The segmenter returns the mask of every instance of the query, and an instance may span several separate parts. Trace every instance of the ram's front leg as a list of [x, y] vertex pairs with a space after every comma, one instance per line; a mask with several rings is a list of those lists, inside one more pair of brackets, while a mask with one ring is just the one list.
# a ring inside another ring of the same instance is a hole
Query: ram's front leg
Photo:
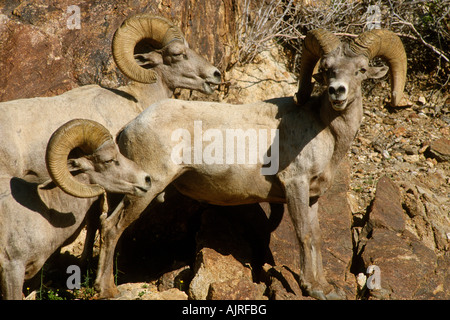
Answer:
[[301, 267], [300, 278], [302, 288], [311, 296], [318, 299], [334, 298], [333, 287], [329, 285], [324, 276], [321, 252], [321, 239], [318, 215], [318, 203], [317, 199], [310, 199], [309, 194], [309, 185], [306, 179], [297, 179], [285, 181], [286, 196], [288, 209], [295, 229], [300, 248], [300, 257]]
[[156, 196], [162, 192], [172, 180], [176, 177], [178, 172], [173, 172], [165, 172], [161, 179], [154, 178], [151, 189], [147, 192], [145, 196], [139, 197], [127, 196], [121, 201], [110, 215], [102, 214], [100, 218], [101, 225], [100, 230], [101, 241], [100, 242], [100, 252], [95, 287], [101, 298], [109, 298], [119, 293], [114, 283], [114, 278], [113, 274], [114, 266], [114, 252], [118, 241], [124, 230], [140, 217], [141, 214]]
[[3, 297], [4, 300], [22, 300], [22, 290], [24, 279], [25, 271], [25, 267], [23, 261], [11, 261], [4, 259], [0, 259], [0, 301]]
[[149, 197], [136, 197], [124, 198], [110, 216], [106, 217], [103, 213], [100, 219], [101, 223], [100, 232], [100, 249], [97, 273], [94, 287], [98, 292], [100, 298], [111, 298], [118, 294], [117, 288], [114, 282], [114, 255], [117, 242], [125, 229], [132, 223], [137, 220], [142, 212], [153, 198], [151, 193]]

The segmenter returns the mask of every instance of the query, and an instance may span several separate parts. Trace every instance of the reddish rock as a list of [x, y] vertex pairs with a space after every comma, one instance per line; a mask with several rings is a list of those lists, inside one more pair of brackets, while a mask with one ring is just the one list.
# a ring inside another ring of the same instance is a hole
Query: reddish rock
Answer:
[[[388, 177], [384, 177], [379, 180], [374, 202], [365, 230], [368, 238], [363, 241], [365, 245], [361, 256], [364, 263], [364, 268], [374, 265], [378, 266], [380, 270], [381, 290], [369, 292], [369, 298], [382, 299], [449, 299], [448, 280], [448, 271], [449, 259], [445, 256], [438, 258], [434, 251], [429, 248], [414, 235], [405, 229], [406, 213], [403, 212], [398, 188]], [[384, 294], [379, 295], [380, 291]]]
[[186, 34], [188, 42], [192, 43], [191, 47], [205, 56], [219, 68], [223, 70], [227, 69], [229, 65], [233, 64], [237, 57], [237, 37], [236, 14], [238, 0], [192, 0], [181, 2], [185, 3], [185, 8], [182, 13], [182, 27]]
[[15, 20], [5, 19], [0, 25], [0, 68], [2, 76], [0, 78], [0, 101], [5, 101], [20, 98], [25, 98], [46, 95], [56, 95], [64, 92], [76, 86], [74, 81], [70, 75], [70, 65], [64, 61], [62, 44], [55, 35], [48, 34], [36, 27], [31, 25], [27, 25]]
[[187, 291], [190, 282], [192, 278], [192, 271], [189, 266], [184, 266], [180, 268], [166, 273], [161, 276], [158, 280], [158, 291], [165, 291], [174, 288], [184, 291]]
[[267, 264], [263, 267], [264, 273], [264, 277], [268, 287], [267, 294], [270, 300], [303, 300], [310, 298], [303, 296], [302, 292], [298, 284], [298, 276], [286, 267], [281, 267], [277, 266], [273, 267]]
[[[237, 50], [236, 37], [236, 0], [179, 0], [119, 1], [119, 0], [74, 2], [70, 0], [53, 1], [37, 0], [27, 0], [21, 1], [7, 0], [0, 2], [0, 68], [2, 75], [0, 82], [0, 101], [41, 96], [50, 96], [57, 95], [77, 86], [89, 84], [97, 84], [114, 88], [127, 83], [128, 79], [121, 74], [113, 61], [111, 51], [111, 41], [115, 31], [126, 18], [139, 13], [153, 13], [170, 19], [180, 26], [190, 46], [223, 71], [234, 61]], [[67, 8], [76, 4], [80, 10], [80, 28], [69, 28], [68, 23], [74, 13]]]
[[263, 283], [258, 284], [251, 281], [249, 278], [243, 277], [244, 278], [231, 279], [226, 281], [220, 282], [215, 282], [210, 284], [208, 294], [206, 298], [208, 300], [267, 300], [267, 298], [264, 294], [266, 287]]
[[347, 197], [350, 180], [351, 168], [348, 160], [344, 159], [339, 167], [331, 187], [319, 200], [319, 217], [323, 243], [322, 248], [322, 254], [323, 264], [327, 280], [337, 286], [339, 291], [348, 299], [355, 299], [356, 295], [356, 283], [354, 275], [350, 273], [350, 269], [353, 257], [353, 247], [351, 231], [352, 225], [352, 212]]
[[435, 272], [437, 268], [437, 258], [434, 252], [426, 247], [411, 234], [405, 232], [402, 236], [391, 230], [377, 228], [373, 232], [372, 236], [366, 245], [364, 252], [362, 256], [366, 266], [375, 265], [380, 268], [381, 287], [388, 292], [388, 299], [428, 299], [445, 298], [445, 293], [438, 289], [443, 286], [442, 279], [437, 278]]
[[433, 157], [437, 160], [441, 162], [448, 161], [450, 161], [450, 140], [443, 138], [435, 140], [431, 143], [430, 148], [430, 152]]
[[194, 270], [195, 275], [190, 284], [189, 289], [189, 298], [197, 300], [203, 300], [207, 298], [211, 284], [225, 282], [231, 280], [239, 280], [243, 278], [251, 279], [251, 270], [243, 265], [231, 255], [223, 255], [210, 248], [204, 248], [198, 253]]
[[272, 226], [275, 228], [271, 234], [270, 239], [270, 251], [273, 261], [269, 262], [275, 266], [286, 266], [298, 273], [300, 269], [300, 257], [298, 240], [296, 236], [294, 227], [293, 225], [286, 205], [277, 208], [285, 211], [281, 212], [271, 213], [270, 208], [266, 206], [265, 208], [269, 214], [277, 215], [281, 216], [281, 220], [277, 226]]
[[405, 229], [405, 215], [403, 211], [401, 203], [402, 199], [399, 187], [390, 179], [384, 175], [378, 182], [375, 197], [370, 215], [369, 226], [371, 228], [384, 228], [398, 232], [403, 232]]

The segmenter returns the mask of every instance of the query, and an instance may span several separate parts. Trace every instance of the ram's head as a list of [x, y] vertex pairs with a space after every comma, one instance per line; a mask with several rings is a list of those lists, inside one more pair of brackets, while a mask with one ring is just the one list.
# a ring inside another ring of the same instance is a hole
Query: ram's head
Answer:
[[391, 104], [396, 107], [401, 101], [406, 80], [407, 58], [403, 45], [399, 37], [389, 30], [373, 30], [365, 32], [348, 44], [340, 41], [334, 34], [322, 29], [317, 29], [309, 32], [304, 41], [299, 80], [299, 88], [296, 98], [299, 105], [304, 104], [309, 99], [313, 86], [311, 80], [316, 65], [319, 60], [319, 72], [313, 76], [318, 81], [327, 87], [330, 102], [335, 110], [343, 110], [353, 97], [355, 90], [360, 88], [361, 81], [368, 78], [379, 78], [387, 74], [387, 67], [371, 67], [368, 62], [376, 57], [382, 57], [389, 65], [391, 88]]
[[[95, 197], [107, 192], [129, 194], [140, 196], [144, 195], [149, 189], [151, 184], [150, 176], [138, 167], [138, 165], [121, 154], [111, 135], [107, 129], [95, 121], [82, 119], [74, 119], [63, 125], [54, 132], [48, 143], [46, 153], [46, 163], [49, 174], [53, 181], [65, 192], [76, 197], [83, 198]], [[89, 179], [90, 184], [80, 183], [70, 172], [86, 173]], [[78, 151], [78, 157], [71, 156]]]
[[208, 94], [213, 93], [215, 86], [221, 83], [221, 74], [219, 70], [194, 51], [190, 49], [180, 29], [170, 21], [164, 18], [147, 14], [140, 14], [125, 20], [115, 33], [112, 45], [113, 57], [118, 67], [126, 76], [135, 81], [143, 83], [155, 83], [159, 76], [170, 89], [181, 88], [196, 90]]

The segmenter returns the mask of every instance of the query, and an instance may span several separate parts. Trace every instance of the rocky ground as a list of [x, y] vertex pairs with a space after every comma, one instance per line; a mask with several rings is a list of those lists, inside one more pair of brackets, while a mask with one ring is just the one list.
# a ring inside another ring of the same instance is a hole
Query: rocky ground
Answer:
[[[349, 154], [349, 158], [352, 165], [349, 200], [354, 219], [353, 236], [366, 266], [370, 263], [379, 265], [389, 279], [382, 280], [383, 293], [371, 292], [371, 297], [398, 299], [448, 299], [449, 281], [450, 199], [449, 150], [450, 152], [449, 119], [450, 96], [447, 91], [427, 92], [418, 90], [410, 92], [410, 105], [398, 109], [384, 108], [374, 99], [367, 99], [363, 123]], [[395, 200], [396, 206], [391, 208]]]

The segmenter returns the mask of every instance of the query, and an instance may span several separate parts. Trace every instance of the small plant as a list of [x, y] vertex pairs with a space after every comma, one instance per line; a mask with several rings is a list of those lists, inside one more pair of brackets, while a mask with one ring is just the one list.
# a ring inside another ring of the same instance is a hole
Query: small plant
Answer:
[[362, 182], [367, 185], [372, 186], [375, 184], [375, 181], [373, 177], [371, 176], [369, 177]]
[[47, 296], [47, 300], [65, 300], [59, 293], [59, 289], [56, 289], [56, 291], [51, 289], [50, 289], [46, 292]]
[[178, 284], [179, 288], [180, 291], [184, 291], [184, 281], [183, 280], [179, 280]]
[[140, 298], [145, 295], [146, 291], [141, 291], [138, 293], [138, 297]]
[[118, 265], [118, 260], [119, 254], [117, 251], [115, 258], [115, 269], [114, 278], [114, 282], [117, 287], [118, 284], [118, 276], [119, 272]]
[[37, 291], [36, 299], [38, 300], [42, 300], [43, 285], [44, 287], [43, 283], [44, 275], [43, 277], [44, 272], [45, 264], [44, 264], [41, 270], [40, 277], [40, 288], [38, 292]]
[[79, 290], [74, 290], [74, 294], [76, 299], [89, 300], [93, 298], [96, 294], [96, 292], [91, 283], [94, 278], [91, 275], [92, 269], [91, 271], [90, 269], [86, 271], [86, 274]]

